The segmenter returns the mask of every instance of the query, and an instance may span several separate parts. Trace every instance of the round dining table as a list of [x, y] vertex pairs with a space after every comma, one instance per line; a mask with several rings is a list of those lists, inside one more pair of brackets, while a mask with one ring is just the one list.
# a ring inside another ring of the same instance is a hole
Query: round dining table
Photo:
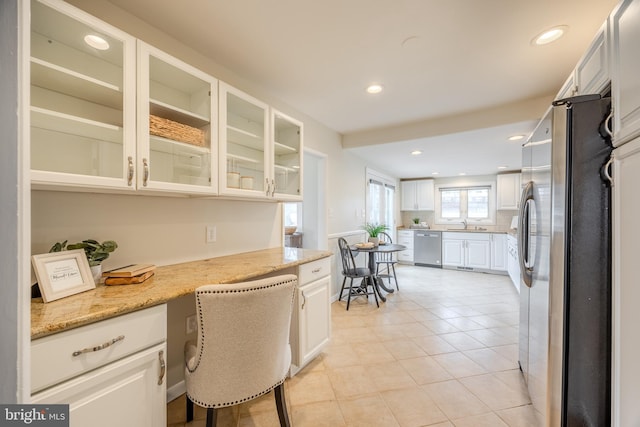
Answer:
[[381, 289], [388, 293], [393, 293], [394, 289], [386, 287], [381, 277], [376, 276], [376, 253], [392, 253], [408, 249], [406, 246], [398, 244], [380, 244], [372, 247], [363, 247], [359, 245], [350, 246], [352, 251], [358, 253], [360, 252], [368, 254], [368, 268], [374, 276], [374, 280], [373, 287], [381, 300], [385, 303], [386, 297], [382, 294]]

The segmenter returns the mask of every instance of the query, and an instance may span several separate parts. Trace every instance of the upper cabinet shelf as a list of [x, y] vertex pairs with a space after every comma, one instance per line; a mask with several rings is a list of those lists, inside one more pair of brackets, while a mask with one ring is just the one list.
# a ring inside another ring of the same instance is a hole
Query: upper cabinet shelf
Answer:
[[176, 122], [182, 123], [194, 127], [199, 128], [209, 124], [210, 122], [210, 117], [202, 116], [162, 102], [154, 99], [149, 99], [149, 113], [157, 116], [166, 118]]
[[34, 86], [63, 93], [69, 96], [81, 99], [101, 105], [107, 106], [111, 108], [121, 108], [123, 97], [122, 91], [120, 87], [94, 78], [39, 59], [31, 57], [31, 81]]

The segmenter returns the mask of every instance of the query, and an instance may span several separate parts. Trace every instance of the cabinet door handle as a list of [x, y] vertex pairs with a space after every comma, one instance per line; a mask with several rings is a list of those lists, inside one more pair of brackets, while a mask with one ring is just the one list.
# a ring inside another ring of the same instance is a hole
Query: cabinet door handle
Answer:
[[272, 184], [271, 197], [273, 197], [275, 192], [276, 188], [275, 180], [273, 179], [271, 180]]
[[109, 341], [97, 346], [92, 347], [88, 347], [80, 350], [74, 351], [71, 355], [75, 357], [85, 353], [94, 352], [96, 352], [105, 349], [118, 342], [124, 340], [125, 336], [121, 335]]
[[162, 385], [166, 370], [166, 364], [164, 358], [164, 352], [162, 349], [158, 354], [160, 366], [160, 372], [158, 380], [158, 385]]
[[603, 176], [610, 186], [613, 186], [613, 179], [611, 173], [611, 166], [613, 162], [613, 156], [610, 156], [610, 157], [604, 166], [602, 167], [601, 174]]
[[145, 158], [143, 158], [143, 186], [145, 186], [146, 187], [148, 182], [149, 176], [149, 167], [148, 160]]
[[132, 186], [132, 182], [134, 174], [134, 169], [133, 160], [131, 156], [129, 156], [128, 159], [128, 169], [127, 180], [128, 186]]
[[266, 191], [265, 195], [268, 197], [270, 193], [270, 186], [269, 179], [267, 178], [265, 178], [265, 187]]
[[609, 114], [605, 120], [604, 127], [603, 125], [604, 131], [610, 136], [608, 137], [613, 138], [613, 123], [612, 123], [614, 112], [613, 108], [611, 108]]
[[301, 307], [301, 309], [304, 309], [304, 307], [306, 303], [306, 296], [304, 295], [304, 291], [301, 292], [301, 293], [303, 300]]
[[312, 273], [319, 273], [321, 270], [321, 268], [317, 268], [317, 269], [312, 270]]

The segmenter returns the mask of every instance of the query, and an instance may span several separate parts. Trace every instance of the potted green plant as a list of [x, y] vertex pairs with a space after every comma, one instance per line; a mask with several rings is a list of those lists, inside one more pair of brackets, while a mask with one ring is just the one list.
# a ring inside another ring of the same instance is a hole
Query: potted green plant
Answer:
[[371, 223], [366, 223], [362, 228], [367, 232], [369, 236], [368, 241], [373, 243], [377, 246], [379, 243], [379, 234], [384, 231], [389, 229], [385, 224]]
[[107, 259], [110, 255], [118, 246], [116, 242], [112, 240], [106, 240], [101, 243], [93, 239], [88, 239], [78, 243], [67, 244], [67, 240], [55, 243], [48, 252], [59, 252], [65, 250], [83, 249], [87, 258], [90, 267], [94, 276], [95, 281], [99, 281], [102, 271], [102, 262]]
[[412, 219], [414, 226], [418, 226], [420, 222], [420, 218], [414, 218]]

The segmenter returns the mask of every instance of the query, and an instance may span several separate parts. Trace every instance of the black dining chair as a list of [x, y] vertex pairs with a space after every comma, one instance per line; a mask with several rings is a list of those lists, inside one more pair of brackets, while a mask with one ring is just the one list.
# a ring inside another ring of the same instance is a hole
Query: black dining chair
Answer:
[[[343, 268], [342, 273], [344, 277], [339, 297], [339, 301], [342, 299], [347, 279], [351, 279], [348, 289], [346, 310], [349, 311], [350, 303], [352, 297], [364, 296], [368, 299], [368, 295], [373, 295], [379, 308], [379, 301], [374, 286], [374, 276], [369, 268], [364, 268], [356, 266], [353, 254], [348, 244], [344, 238], [338, 238], [338, 244]], [[361, 283], [354, 287], [354, 279], [362, 279]]]
[[[395, 282], [396, 289], [399, 290], [395, 267], [398, 262], [395, 257], [393, 252], [389, 253], [383, 253], [379, 252], [381, 253], [376, 253], [376, 276], [380, 278], [387, 278], [390, 286], [392, 277]], [[388, 233], [384, 232], [379, 233], [380, 241], [384, 241], [388, 244], [393, 244], [392, 239]], [[381, 264], [386, 267], [386, 274], [379, 274]]]

